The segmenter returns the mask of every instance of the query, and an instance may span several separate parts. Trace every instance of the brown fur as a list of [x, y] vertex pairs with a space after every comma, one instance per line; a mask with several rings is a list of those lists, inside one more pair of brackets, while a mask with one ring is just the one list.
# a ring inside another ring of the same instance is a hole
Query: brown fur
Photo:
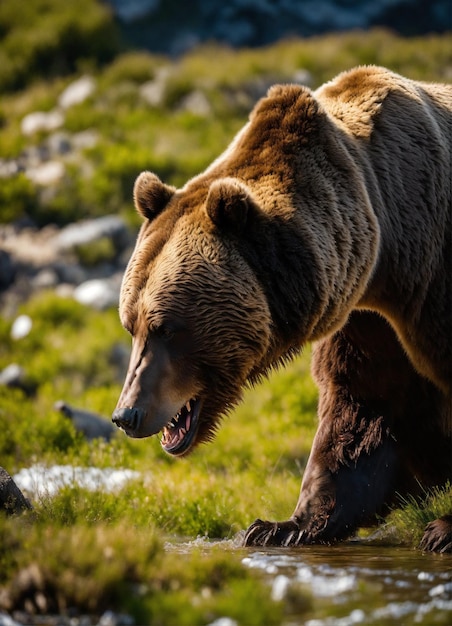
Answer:
[[344, 73], [315, 92], [300, 86], [276, 86], [257, 104], [248, 122], [223, 155], [182, 189], [176, 191], [148, 172], [138, 177], [134, 194], [136, 207], [146, 217], [124, 279], [121, 300], [121, 320], [133, 337], [133, 351], [128, 375], [114, 419], [130, 436], [147, 436], [160, 431], [189, 399], [200, 399], [198, 428], [181, 453], [187, 453], [196, 443], [211, 438], [223, 414], [239, 401], [241, 389], [296, 353], [307, 341], [316, 341], [312, 370], [320, 389], [319, 424], [297, 506], [290, 521], [278, 523], [256, 521], [246, 533], [247, 544], [292, 544], [335, 541], [382, 513], [397, 493], [415, 493], [419, 487], [440, 484], [451, 477], [451, 253], [450, 154], [452, 87], [414, 82], [380, 68], [366, 67]]

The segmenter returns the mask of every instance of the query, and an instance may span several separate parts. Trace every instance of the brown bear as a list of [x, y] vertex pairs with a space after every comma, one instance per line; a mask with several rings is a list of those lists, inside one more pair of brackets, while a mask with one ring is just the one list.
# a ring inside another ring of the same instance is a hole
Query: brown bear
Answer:
[[[452, 477], [451, 357], [451, 174], [452, 86], [414, 82], [382, 68], [370, 66], [347, 71], [315, 91], [299, 85], [273, 86], [252, 112], [248, 122], [218, 159], [179, 190], [162, 183], [155, 174], [143, 172], [134, 187], [135, 206], [145, 219], [123, 280], [119, 317], [134, 339], [129, 369], [113, 421], [131, 437], [146, 437], [162, 431], [161, 445], [170, 455], [186, 455], [199, 442], [211, 440], [223, 416], [240, 400], [242, 387], [257, 382], [273, 368], [297, 354], [306, 342], [315, 342], [312, 371], [319, 388], [319, 423], [296, 507], [290, 521], [276, 522], [255, 521], [246, 533], [246, 545], [293, 545], [341, 540], [385, 512], [397, 494], [416, 494], [420, 489], [443, 484]], [[451, 550], [452, 520], [447, 516], [426, 528], [423, 549]]]

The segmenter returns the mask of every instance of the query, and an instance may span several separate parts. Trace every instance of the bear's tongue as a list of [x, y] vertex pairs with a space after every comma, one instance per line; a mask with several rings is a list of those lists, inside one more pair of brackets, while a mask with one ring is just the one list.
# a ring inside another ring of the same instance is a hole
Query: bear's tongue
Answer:
[[172, 419], [168, 425], [163, 428], [161, 444], [165, 451], [171, 454], [180, 454], [186, 452], [193, 440], [197, 429], [197, 418], [199, 411], [199, 400], [192, 399], [187, 402]]

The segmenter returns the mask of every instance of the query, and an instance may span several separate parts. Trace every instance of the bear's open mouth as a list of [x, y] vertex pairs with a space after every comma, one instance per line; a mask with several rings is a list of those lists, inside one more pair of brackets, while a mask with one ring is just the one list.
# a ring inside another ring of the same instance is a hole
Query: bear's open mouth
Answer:
[[201, 407], [201, 402], [199, 398], [193, 398], [186, 402], [185, 404], [164, 428], [162, 432], [161, 445], [166, 452], [173, 455], [181, 455], [187, 452], [194, 442], [198, 428], [198, 420]]

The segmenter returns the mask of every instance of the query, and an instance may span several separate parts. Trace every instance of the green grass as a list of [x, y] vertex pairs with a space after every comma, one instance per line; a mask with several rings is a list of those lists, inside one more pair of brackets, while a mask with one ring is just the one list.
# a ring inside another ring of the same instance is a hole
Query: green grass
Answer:
[[452, 509], [452, 486], [449, 482], [442, 487], [438, 487], [425, 491], [421, 497], [416, 498], [411, 496], [400, 498], [400, 506], [394, 509], [388, 517], [383, 533], [392, 534], [392, 541], [411, 546], [417, 546], [422, 538], [424, 528], [430, 521], [451, 513]]
[[[266, 586], [259, 576], [241, 566], [239, 556], [221, 548], [205, 550], [193, 548], [182, 560], [178, 553], [164, 551], [161, 541], [153, 528], [124, 522], [108, 523], [98, 520], [93, 524], [86, 523], [60, 525], [39, 514], [32, 519], [28, 516], [15, 520], [0, 518], [0, 587], [12, 579], [12, 584], [3, 588], [0, 604], [5, 610], [13, 606], [29, 610], [41, 608], [47, 613], [64, 613], [75, 606], [80, 613], [98, 615], [107, 609], [130, 613], [139, 624], [183, 625], [192, 626], [201, 625], [227, 614], [243, 624], [267, 625], [280, 624], [283, 614], [281, 605], [270, 600]], [[13, 584], [18, 576], [31, 582], [26, 598], [20, 584]]]
[[[225, 421], [216, 441], [197, 450], [189, 459], [175, 460], [163, 453], [156, 438], [138, 441], [131, 440], [119, 432], [111, 442], [87, 442], [75, 431], [70, 421], [55, 411], [52, 404], [62, 396], [67, 402], [110, 416], [121, 388], [107, 359], [114, 341], [128, 341], [120, 328], [116, 311], [96, 312], [51, 294], [42, 294], [20, 309], [35, 321], [29, 336], [15, 343], [9, 338], [10, 323], [3, 320], [0, 330], [0, 367], [14, 359], [26, 369], [27, 379], [34, 382], [35, 394], [30, 398], [19, 392], [0, 388], [0, 459], [11, 474], [34, 463], [136, 469], [141, 475], [118, 492], [88, 491], [76, 486], [65, 487], [55, 496], [44, 495], [33, 498], [34, 511], [15, 519], [0, 519], [0, 596], [0, 607], [26, 607], [14, 581], [19, 576], [34, 576], [46, 600], [46, 610], [61, 612], [74, 605], [79, 611], [98, 614], [107, 608], [130, 612], [139, 623], [200, 625], [226, 614], [242, 624], [280, 624], [283, 607], [269, 599], [267, 586], [254, 571], [245, 571], [240, 563], [241, 551], [222, 548], [201, 554], [195, 548], [181, 558], [162, 549], [163, 539], [232, 538], [258, 515], [273, 518], [289, 515], [299, 488], [300, 475], [313, 435], [316, 392], [307, 372], [309, 353], [288, 368], [274, 373], [269, 384], [246, 391], [243, 405]], [[294, 381], [300, 381], [299, 390], [294, 391]]]

